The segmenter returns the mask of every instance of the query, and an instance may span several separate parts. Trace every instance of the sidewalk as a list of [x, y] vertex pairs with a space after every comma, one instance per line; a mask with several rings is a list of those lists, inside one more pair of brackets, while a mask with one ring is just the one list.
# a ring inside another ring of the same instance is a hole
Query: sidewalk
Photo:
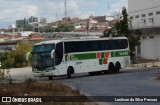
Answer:
[[141, 67], [139, 68], [148, 67], [160, 67], [160, 61], [156, 62], [153, 62], [143, 63], [131, 64], [131, 67]]

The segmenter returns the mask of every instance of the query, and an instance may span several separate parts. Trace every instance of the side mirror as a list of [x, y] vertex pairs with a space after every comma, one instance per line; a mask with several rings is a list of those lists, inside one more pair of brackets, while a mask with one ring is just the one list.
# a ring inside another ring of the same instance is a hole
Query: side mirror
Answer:
[[51, 53], [51, 58], [54, 58], [54, 54], [55, 50], [52, 50]]
[[28, 52], [26, 55], [26, 60], [29, 61], [29, 56], [31, 53], [32, 52]]

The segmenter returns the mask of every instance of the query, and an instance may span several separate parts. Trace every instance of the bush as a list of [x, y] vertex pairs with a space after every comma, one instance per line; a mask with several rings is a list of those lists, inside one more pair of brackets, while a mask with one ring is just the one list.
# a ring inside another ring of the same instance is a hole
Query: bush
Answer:
[[27, 52], [31, 52], [32, 48], [32, 45], [29, 43], [25, 43], [25, 44], [21, 42], [17, 44], [16, 50], [15, 50], [8, 52], [5, 53], [0, 56], [0, 60], [2, 64], [1, 63], [1, 68], [4, 69], [16, 68], [23, 67], [27, 66], [28, 64], [26, 60], [26, 56]]

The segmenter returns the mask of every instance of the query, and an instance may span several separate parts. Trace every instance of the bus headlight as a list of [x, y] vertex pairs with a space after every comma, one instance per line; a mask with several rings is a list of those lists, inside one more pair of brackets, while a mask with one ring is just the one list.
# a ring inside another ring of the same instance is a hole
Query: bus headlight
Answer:
[[35, 68], [33, 68], [32, 71], [35, 72], [38, 70]]

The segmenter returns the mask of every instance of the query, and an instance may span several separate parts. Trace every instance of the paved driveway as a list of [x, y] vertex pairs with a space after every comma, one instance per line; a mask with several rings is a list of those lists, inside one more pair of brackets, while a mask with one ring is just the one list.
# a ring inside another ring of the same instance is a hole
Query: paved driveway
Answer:
[[[76, 89], [78, 89], [84, 93], [91, 96], [160, 96], [160, 81], [156, 80], [155, 79], [158, 74], [160, 75], [160, 68], [147, 68], [145, 69], [132, 69], [121, 71], [121, 73], [115, 74], [110, 74], [95, 76], [89, 76], [86, 74], [81, 75], [73, 77], [72, 79], [63, 79], [57, 80], [60, 82], [70, 86]], [[160, 105], [160, 103], [136, 103], [128, 103], [124, 102], [118, 103], [112, 102], [108, 103], [110, 102], [106, 103], [109, 105], [151, 105]]]
[[[75, 75], [70, 79], [66, 79], [66, 77], [64, 77], [54, 78], [53, 81], [58, 81], [62, 83], [70, 86], [75, 89], [79, 89], [82, 93], [84, 93], [89, 96], [160, 96], [160, 81], [156, 80], [155, 79], [157, 75], [160, 75], [160, 68], [151, 68], [137, 69], [134, 68], [130, 69], [126, 69], [117, 74], [109, 74], [93, 76], [89, 76], [88, 73], [77, 74]], [[34, 78], [30, 68], [28, 67], [29, 68], [17, 69], [11, 69], [10, 72], [12, 79], [17, 80], [23, 80], [27, 78]], [[160, 105], [160, 103], [144, 103], [140, 102], [140, 103], [135, 102], [131, 103], [123, 102], [119, 103], [113, 102], [107, 102], [102, 104], [113, 105], [156, 105]], [[37, 80], [44, 81], [48, 81], [48, 78], [41, 78]]]

